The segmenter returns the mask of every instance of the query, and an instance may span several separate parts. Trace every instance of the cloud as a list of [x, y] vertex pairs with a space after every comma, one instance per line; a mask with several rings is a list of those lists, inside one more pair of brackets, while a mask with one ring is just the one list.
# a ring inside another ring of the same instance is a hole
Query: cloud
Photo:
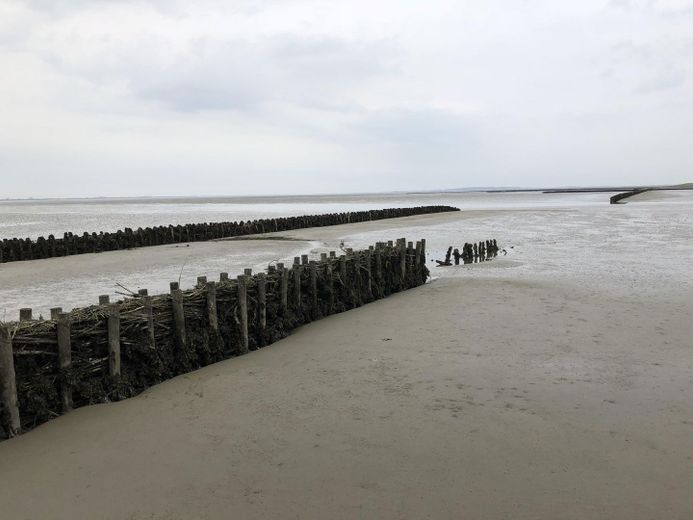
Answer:
[[[547, 0], [477, 2], [437, 0], [427, 4], [391, 0], [339, 2], [311, 0], [223, 1], [137, 0], [6, 1], [0, 4], [0, 66], [9, 73], [0, 84], [0, 168], [7, 195], [51, 195], [58, 189], [73, 190], [75, 195], [127, 194], [188, 192], [191, 171], [200, 189], [210, 186], [258, 193], [270, 182], [277, 191], [314, 191], [317, 186], [363, 192], [365, 182], [382, 189], [422, 189], [429, 185], [550, 185], [586, 183], [585, 170], [598, 171], [600, 183], [674, 180], [693, 163], [686, 136], [692, 132], [693, 23], [686, 2], [633, 0], [558, 3]], [[644, 153], [660, 155], [670, 149], [660, 169]], [[97, 179], [100, 171], [121, 180], [107, 185]], [[69, 184], [54, 183], [49, 171], [59, 171]]]

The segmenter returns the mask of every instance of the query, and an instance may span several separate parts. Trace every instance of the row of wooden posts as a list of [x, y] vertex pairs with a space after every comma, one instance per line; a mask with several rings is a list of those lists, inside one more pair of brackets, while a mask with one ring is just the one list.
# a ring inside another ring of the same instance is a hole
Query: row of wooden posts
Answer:
[[465, 264], [481, 262], [496, 257], [499, 250], [496, 239], [492, 239], [473, 243], [465, 243], [461, 250], [452, 246], [449, 247], [444, 260], [435, 260], [439, 266], [453, 266], [451, 258], [454, 257], [454, 265], [459, 265], [461, 260]]
[[[79, 343], [86, 340], [71, 328], [75, 322], [88, 322], [90, 335], [105, 320], [107, 370], [99, 378], [117, 383], [122, 375], [123, 344], [133, 349], [139, 343], [152, 350], [168, 348], [157, 344], [155, 331], [170, 330], [174, 336], [174, 356], [190, 356], [190, 333], [199, 333], [190, 323], [190, 300], [200, 294], [201, 310], [206, 346], [212, 345], [219, 353], [209, 358], [209, 362], [247, 353], [251, 336], [256, 349], [286, 334], [286, 330], [329, 314], [358, 306], [391, 293], [424, 283], [428, 274], [425, 264], [425, 240], [414, 243], [401, 239], [396, 242], [380, 243], [363, 251], [348, 250], [337, 258], [336, 252], [322, 253], [319, 261], [309, 261], [308, 255], [294, 258], [294, 265], [290, 268], [281, 263], [269, 266], [267, 272], [253, 274], [249, 268], [234, 281], [224, 272], [216, 283], [199, 276], [196, 289], [182, 291], [178, 282], [171, 282], [169, 295], [150, 296], [145, 288], [121, 302], [111, 302], [108, 295], [100, 296], [98, 306], [65, 312], [60, 308], [51, 309], [51, 320], [32, 320], [30, 309], [22, 309], [19, 322], [0, 324], [0, 424], [9, 438], [22, 431], [15, 366], [18, 356], [57, 356], [56, 361], [38, 365], [57, 383], [60, 409], [51, 411], [51, 415], [69, 412], [76, 405], [73, 401], [74, 376], [73, 353], [80, 350], [80, 359], [101, 357], [91, 342], [85, 347]], [[227, 307], [233, 311], [238, 328], [238, 343], [221, 355], [222, 346], [231, 342], [228, 330], [219, 326], [218, 291], [223, 291]], [[276, 326], [286, 328], [273, 335], [268, 335], [267, 313], [269, 304], [277, 304], [273, 319], [284, 322]], [[164, 379], [197, 367], [176, 360]], [[124, 332], [122, 318], [132, 325], [135, 316], [146, 333], [140, 338], [131, 326]], [[249, 334], [249, 287], [253, 288], [253, 333]], [[292, 311], [297, 318], [287, 324]], [[132, 372], [149, 367], [129, 367]], [[268, 300], [268, 282], [271, 282], [271, 294]], [[111, 399], [125, 397], [116, 393]], [[49, 388], [33, 393], [50, 392]], [[27, 377], [37, 374], [21, 374]]]
[[148, 246], [211, 240], [222, 238], [255, 234], [385, 219], [432, 213], [459, 211], [459, 208], [438, 205], [421, 207], [395, 208], [278, 218], [272, 218], [249, 221], [204, 223], [148, 227], [135, 229], [127, 228], [115, 232], [85, 233], [81, 235], [66, 232], [61, 239], [51, 235], [33, 240], [29, 238], [3, 239], [0, 243], [0, 262], [8, 262], [66, 256], [79, 254], [128, 249]]

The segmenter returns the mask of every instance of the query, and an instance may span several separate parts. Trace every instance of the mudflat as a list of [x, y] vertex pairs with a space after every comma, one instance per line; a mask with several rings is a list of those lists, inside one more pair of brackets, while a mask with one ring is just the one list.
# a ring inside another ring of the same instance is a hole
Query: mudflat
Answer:
[[[306, 326], [284, 340], [240, 358], [231, 359], [163, 383], [128, 401], [79, 409], [0, 445], [0, 501], [4, 518], [83, 518], [124, 519], [319, 518], [640, 519], [693, 517], [693, 405], [690, 398], [693, 387], [693, 287], [686, 267], [693, 258], [691, 206], [647, 203], [610, 207], [493, 212], [410, 222], [407, 229], [388, 223], [340, 232], [341, 238], [356, 246], [398, 235], [429, 239], [431, 256], [460, 241], [496, 238], [509, 254], [485, 264], [434, 269], [432, 283]], [[301, 231], [301, 236], [332, 245], [339, 232], [318, 229]]]

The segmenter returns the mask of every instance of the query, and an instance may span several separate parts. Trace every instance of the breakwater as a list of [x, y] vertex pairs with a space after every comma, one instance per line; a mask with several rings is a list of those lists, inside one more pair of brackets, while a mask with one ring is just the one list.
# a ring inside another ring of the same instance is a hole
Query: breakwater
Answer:
[[642, 188], [640, 189], [635, 189], [628, 191], [620, 193], [611, 197], [610, 198], [610, 204], [618, 204], [624, 202], [620, 202], [625, 199], [651, 190], [650, 188]]
[[235, 222], [219, 222], [149, 227], [135, 229], [127, 228], [113, 232], [108, 232], [75, 234], [68, 232], [57, 238], [53, 235], [36, 239], [24, 238], [3, 239], [0, 245], [0, 263], [58, 257], [170, 244], [212, 240], [222, 238], [335, 225], [444, 212], [459, 211], [459, 209], [451, 206], [422, 206], [418, 207], [398, 208], [277, 218]]
[[400, 239], [395, 242], [379, 243], [363, 251], [346, 250], [345, 254], [322, 254], [319, 260], [309, 261], [309, 256], [295, 257], [293, 266], [278, 264], [269, 266], [266, 272], [254, 274], [248, 269], [234, 279], [222, 272], [216, 282], [199, 276], [197, 287], [182, 291], [177, 282], [171, 282], [169, 294], [151, 296], [145, 289], [118, 302], [110, 302], [107, 296], [100, 297], [99, 304], [66, 312], [59, 308], [51, 309], [51, 320], [38, 321], [31, 319], [31, 309], [24, 309], [20, 321], [0, 324], [0, 426], [8, 438], [80, 406], [120, 400], [132, 396], [157, 383], [221, 360], [247, 353], [277, 341], [302, 324], [357, 307], [397, 292], [421, 285], [427, 280], [425, 240], [414, 243]]
[[479, 263], [496, 257], [499, 250], [496, 239], [492, 239], [474, 243], [465, 243], [461, 250], [458, 248], [449, 247], [444, 260], [436, 260], [437, 266], [449, 266], [453, 265], [452, 260], [454, 257], [454, 265], [459, 265], [461, 259], [464, 264]]

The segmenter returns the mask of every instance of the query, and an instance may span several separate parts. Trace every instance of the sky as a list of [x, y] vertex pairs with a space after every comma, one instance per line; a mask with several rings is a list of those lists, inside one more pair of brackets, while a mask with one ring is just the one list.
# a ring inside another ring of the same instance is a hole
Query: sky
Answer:
[[441, 189], [487, 186], [555, 186], [663, 184], [693, 181], [693, 0], [427, 0], [329, 0], [0, 0], [0, 198], [168, 195], [226, 195], [336, 193]]

